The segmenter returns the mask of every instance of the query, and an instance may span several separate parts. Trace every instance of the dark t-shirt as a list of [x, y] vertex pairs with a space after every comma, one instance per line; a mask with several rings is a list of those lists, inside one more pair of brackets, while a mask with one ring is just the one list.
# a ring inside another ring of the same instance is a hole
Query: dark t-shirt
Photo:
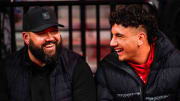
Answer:
[[30, 83], [31, 93], [32, 101], [52, 101], [50, 90], [50, 86], [49, 75], [53, 68], [52, 65], [45, 65], [44, 67], [40, 67], [36, 65], [33, 65], [32, 68], [32, 75], [30, 79]]

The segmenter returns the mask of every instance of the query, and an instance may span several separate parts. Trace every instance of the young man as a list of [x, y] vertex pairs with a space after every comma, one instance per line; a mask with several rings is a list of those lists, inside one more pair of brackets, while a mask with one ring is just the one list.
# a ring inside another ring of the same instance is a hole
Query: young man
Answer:
[[80, 55], [66, 49], [62, 45], [62, 40], [60, 35], [60, 31], [58, 30], [58, 26], [62, 27], [64, 26], [58, 23], [54, 11], [51, 9], [43, 7], [34, 7], [29, 10], [24, 16], [23, 21], [23, 30], [22, 35], [25, 43], [25, 47], [19, 51], [7, 58], [3, 66], [5, 70], [5, 76], [0, 76], [4, 79], [6, 76], [7, 80], [7, 91], [8, 97], [8, 101], [96, 101], [96, 89], [95, 84], [92, 73], [89, 66], [83, 59]]
[[159, 31], [157, 26], [156, 15], [152, 6], [148, 4], [137, 4], [132, 4], [120, 5], [118, 9], [111, 14], [110, 19], [110, 23], [112, 26], [111, 33], [112, 31], [112, 39], [109, 46], [113, 47], [114, 51], [105, 57], [101, 62], [100, 66], [97, 71], [96, 78], [97, 76], [98, 92], [98, 101], [180, 101], [180, 52], [174, 48], [174, 47], [163, 33]]

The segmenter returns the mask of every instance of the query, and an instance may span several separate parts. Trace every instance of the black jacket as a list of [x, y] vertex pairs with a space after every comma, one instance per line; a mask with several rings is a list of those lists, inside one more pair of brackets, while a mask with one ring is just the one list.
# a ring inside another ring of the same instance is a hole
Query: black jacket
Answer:
[[[60, 57], [58, 59], [57, 64], [54, 65], [54, 68], [51, 73], [49, 78], [50, 80], [50, 90], [52, 98], [52, 101], [96, 101], [96, 91], [95, 84], [92, 73], [88, 65], [83, 59], [82, 57], [75, 53], [64, 48], [62, 48]], [[8, 101], [31, 101], [30, 87], [29, 80], [32, 75], [32, 70], [30, 69], [30, 65], [26, 60], [27, 49], [23, 47], [23, 49], [12, 55], [4, 62], [2, 66], [5, 70], [6, 71], [2, 73], [6, 75], [1, 74], [0, 78], [4, 78], [1, 81], [5, 82], [0, 84], [2, 91], [1, 90], [0, 95], [4, 95], [0, 98], [1, 101], [7, 101], [6, 97], [8, 93]], [[8, 82], [5, 84], [6, 80]]]
[[152, 64], [150, 68], [150, 71], [148, 77], [147, 85], [145, 85], [133, 69], [125, 62], [121, 62], [119, 61], [116, 53], [114, 52], [111, 53], [107, 56], [101, 61], [100, 66], [97, 71], [96, 76], [98, 87], [98, 101], [180, 101], [180, 51], [176, 50], [163, 33], [160, 33], [159, 38], [160, 39], [156, 40], [155, 49], [154, 59]]

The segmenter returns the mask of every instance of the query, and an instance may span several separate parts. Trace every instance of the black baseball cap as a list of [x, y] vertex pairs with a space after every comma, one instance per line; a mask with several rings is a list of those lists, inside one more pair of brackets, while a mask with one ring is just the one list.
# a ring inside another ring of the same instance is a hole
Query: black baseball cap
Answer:
[[58, 23], [55, 12], [50, 8], [46, 7], [47, 8], [43, 7], [32, 7], [34, 8], [30, 8], [24, 16], [23, 19], [23, 31], [28, 32], [39, 32], [44, 30], [48, 28], [53, 26], [57, 26], [64, 27], [64, 25], [60, 24], [58, 24]]

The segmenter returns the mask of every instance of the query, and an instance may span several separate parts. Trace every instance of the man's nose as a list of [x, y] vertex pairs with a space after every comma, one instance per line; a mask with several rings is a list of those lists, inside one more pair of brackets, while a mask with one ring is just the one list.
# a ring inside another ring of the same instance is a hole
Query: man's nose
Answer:
[[113, 38], [112, 38], [110, 42], [110, 46], [113, 47], [117, 46], [117, 40]]
[[47, 32], [46, 42], [47, 41], [53, 41], [54, 40], [54, 36], [49, 32]]

